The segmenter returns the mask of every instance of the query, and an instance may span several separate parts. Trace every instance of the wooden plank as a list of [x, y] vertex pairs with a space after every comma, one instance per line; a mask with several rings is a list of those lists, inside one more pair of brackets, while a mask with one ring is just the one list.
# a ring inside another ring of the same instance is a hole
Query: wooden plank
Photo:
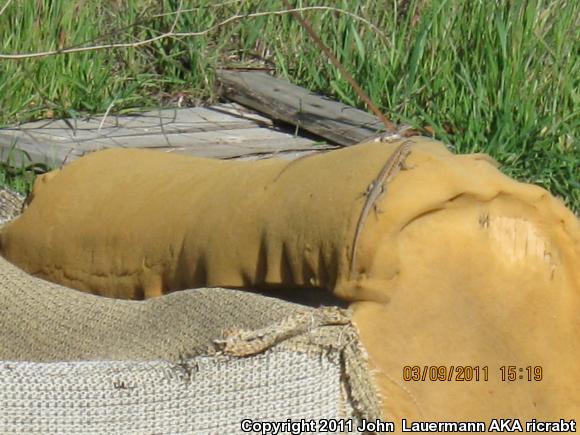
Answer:
[[257, 158], [266, 156], [299, 154], [314, 149], [327, 149], [332, 147], [318, 145], [314, 140], [274, 129], [271, 120], [235, 104], [222, 104], [207, 108], [203, 107], [161, 110], [130, 116], [97, 117], [82, 119], [36, 121], [12, 128], [0, 129], [0, 158], [16, 166], [26, 165], [32, 163], [42, 163], [52, 166], [60, 166], [65, 162], [72, 161], [88, 152], [111, 147], [150, 148], [205, 157], [224, 158], [234, 158], [246, 156]]
[[94, 117], [81, 119], [51, 120], [37, 121], [25, 124], [12, 129], [8, 128], [0, 130], [6, 133], [12, 131], [43, 136], [43, 140], [49, 139], [61, 142], [81, 142], [98, 138], [119, 138], [131, 136], [149, 136], [156, 133], [163, 133], [167, 134], [201, 132], [232, 129], [251, 128], [261, 125], [272, 125], [271, 120], [267, 123], [263, 121], [259, 123], [254, 120], [238, 117], [210, 108], [196, 107], [198, 108], [168, 109], [127, 116]]
[[37, 163], [47, 164], [50, 167], [60, 166], [62, 162], [67, 160], [67, 156], [72, 152], [68, 149], [64, 149], [61, 147], [49, 144], [44, 144], [22, 140], [21, 138], [15, 138], [11, 135], [4, 134], [0, 130], [0, 159], [10, 165], [16, 167], [24, 167], [30, 164]]
[[384, 131], [384, 126], [376, 117], [368, 113], [319, 95], [314, 94], [303, 88], [293, 85], [287, 81], [273, 77], [262, 72], [248, 71], [236, 71], [220, 70], [217, 74], [222, 95], [231, 100], [266, 114], [271, 117], [290, 123], [335, 143], [342, 145], [350, 145], [359, 143]]

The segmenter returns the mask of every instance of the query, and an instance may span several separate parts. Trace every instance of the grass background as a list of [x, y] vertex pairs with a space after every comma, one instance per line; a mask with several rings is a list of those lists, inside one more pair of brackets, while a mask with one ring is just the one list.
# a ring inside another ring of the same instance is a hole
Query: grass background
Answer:
[[[580, 23], [580, 2], [564, 0], [537, 1], [531, 0], [353, 0], [292, 1], [298, 6], [328, 6], [339, 10], [310, 10], [304, 12], [324, 40], [384, 113], [394, 120], [425, 128], [460, 152], [487, 152], [503, 163], [503, 171], [517, 179], [540, 184], [564, 200], [578, 214], [580, 210], [580, 148], [578, 144], [579, 118], [580, 40], [576, 34]], [[164, 38], [147, 45], [16, 60], [0, 59], [0, 127], [41, 118], [72, 117], [104, 113], [111, 106], [111, 113], [122, 113], [173, 104], [179, 98], [189, 105], [215, 102], [214, 71], [219, 67], [266, 67], [297, 84], [364, 108], [352, 89], [313, 44], [290, 15], [266, 15], [236, 19], [201, 36]], [[284, 10], [280, 0], [211, 1], [141, 0], [5, 0], [0, 3], [0, 43], [0, 54], [24, 53], [117, 42], [132, 43], [170, 31], [189, 32], [207, 29], [232, 16]], [[8, 172], [0, 167], [0, 182], [27, 191], [32, 176], [23, 177], [26, 168]]]

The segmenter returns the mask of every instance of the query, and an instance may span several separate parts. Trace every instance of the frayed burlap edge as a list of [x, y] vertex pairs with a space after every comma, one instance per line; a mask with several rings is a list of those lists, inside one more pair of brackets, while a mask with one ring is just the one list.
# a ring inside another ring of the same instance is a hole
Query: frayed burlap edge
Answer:
[[338, 358], [342, 373], [342, 380], [348, 400], [352, 405], [357, 417], [372, 421], [381, 418], [379, 391], [372, 377], [368, 362], [368, 356], [361, 342], [352, 318], [352, 311], [333, 307], [324, 307], [308, 312], [302, 312], [292, 315], [278, 323], [265, 328], [253, 330], [233, 329], [226, 331], [223, 339], [214, 340], [215, 348], [210, 350], [210, 354], [244, 358], [268, 351], [285, 350], [305, 353], [333, 359]]

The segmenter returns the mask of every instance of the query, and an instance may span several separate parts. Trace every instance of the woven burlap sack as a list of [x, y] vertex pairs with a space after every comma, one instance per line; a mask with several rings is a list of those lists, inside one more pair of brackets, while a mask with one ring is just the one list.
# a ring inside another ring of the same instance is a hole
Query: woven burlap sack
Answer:
[[366, 357], [347, 311], [336, 308], [312, 308], [254, 294], [216, 288], [189, 290], [148, 301], [123, 301], [86, 294], [32, 277], [0, 257], [0, 433], [136, 433], [190, 433], [242, 433], [240, 423], [247, 418], [256, 422], [315, 421], [322, 419], [351, 419], [354, 428], [363, 419], [379, 418], [378, 396], [367, 365]]

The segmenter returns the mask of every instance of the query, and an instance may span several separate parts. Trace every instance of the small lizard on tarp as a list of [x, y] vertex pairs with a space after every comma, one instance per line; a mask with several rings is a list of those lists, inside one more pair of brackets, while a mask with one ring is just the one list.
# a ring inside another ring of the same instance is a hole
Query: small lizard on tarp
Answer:
[[412, 141], [406, 140], [395, 149], [382, 168], [378, 175], [370, 184], [365, 192], [366, 200], [357, 223], [353, 244], [350, 267], [350, 273], [353, 274], [356, 263], [356, 255], [359, 238], [371, 209], [374, 207], [376, 211], [378, 199], [386, 192], [388, 182], [398, 173], [400, 169], [405, 169], [405, 160], [411, 151]]

